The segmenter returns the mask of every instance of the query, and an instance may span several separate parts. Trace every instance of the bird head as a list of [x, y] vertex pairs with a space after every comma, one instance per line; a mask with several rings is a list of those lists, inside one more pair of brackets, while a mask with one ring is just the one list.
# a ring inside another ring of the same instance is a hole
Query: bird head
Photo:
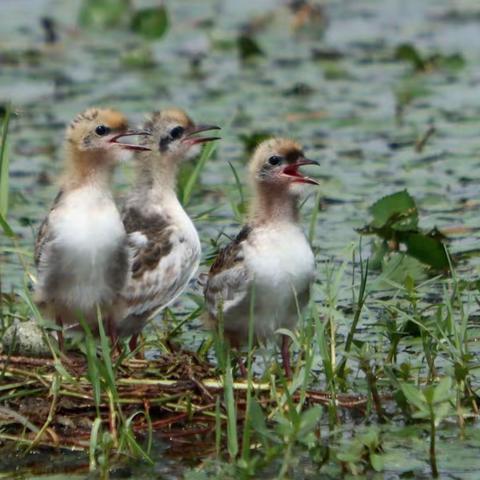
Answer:
[[289, 192], [294, 194], [301, 193], [302, 187], [306, 184], [319, 185], [318, 181], [312, 178], [305, 176], [299, 171], [300, 167], [307, 165], [319, 165], [318, 162], [306, 158], [300, 145], [292, 140], [281, 138], [272, 138], [259, 144], [250, 162], [249, 170], [252, 180], [258, 185], [262, 185], [267, 187], [284, 189]]
[[91, 108], [76, 116], [67, 129], [66, 135], [66, 139], [71, 148], [80, 153], [103, 153], [102, 158], [115, 158], [123, 150], [131, 150], [135, 151], [142, 150], [149, 150], [148, 146], [133, 144], [135, 143], [121, 143], [119, 140], [124, 137], [136, 135], [140, 136], [149, 134], [148, 132], [128, 129], [128, 122], [125, 116], [120, 112], [110, 109], [101, 109]]
[[201, 144], [220, 139], [220, 137], [214, 136], [197, 136], [198, 133], [220, 129], [219, 126], [195, 124], [192, 120], [183, 110], [176, 108], [170, 108], [160, 111], [154, 112], [144, 125], [145, 130], [149, 131], [151, 135], [144, 138], [142, 144], [149, 147], [154, 152], [158, 152], [161, 158], [167, 159], [168, 162], [178, 163], [184, 159], [192, 158], [199, 153]]

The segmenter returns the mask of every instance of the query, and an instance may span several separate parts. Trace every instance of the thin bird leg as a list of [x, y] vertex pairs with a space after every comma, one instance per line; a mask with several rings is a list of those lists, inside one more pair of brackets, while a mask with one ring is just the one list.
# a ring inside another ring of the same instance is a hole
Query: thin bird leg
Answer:
[[117, 330], [116, 325], [112, 316], [110, 314], [106, 319], [106, 325], [107, 335], [109, 336], [111, 343], [111, 348], [112, 352], [115, 349], [119, 349], [118, 334]]
[[289, 379], [292, 377], [292, 372], [290, 362], [289, 339], [288, 335], [283, 335], [282, 338], [282, 343], [281, 350], [282, 360], [286, 378]]
[[130, 340], [129, 343], [129, 347], [131, 352], [135, 351], [138, 345], [138, 334], [133, 334], [135, 335], [132, 335]]
[[60, 315], [56, 315], [56, 323], [59, 328], [59, 330], [57, 330], [57, 338], [59, 349], [61, 353], [65, 353], [65, 345], [63, 331], [63, 321], [61, 316]]
[[[138, 344], [138, 340], [140, 336], [139, 334], [135, 334], [134, 336], [133, 334], [129, 342], [130, 353], [131, 352], [133, 352], [137, 350]], [[144, 359], [145, 357], [143, 348], [136, 352], [134, 358], [140, 359]]]
[[244, 361], [240, 352], [238, 352], [237, 357], [237, 363], [241, 378], [247, 378], [248, 374]]

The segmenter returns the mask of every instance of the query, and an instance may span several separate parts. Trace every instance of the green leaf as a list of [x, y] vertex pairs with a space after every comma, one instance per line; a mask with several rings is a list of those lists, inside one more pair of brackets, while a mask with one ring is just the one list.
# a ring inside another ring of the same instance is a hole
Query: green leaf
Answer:
[[431, 417], [431, 414], [429, 410], [417, 410], [412, 416], [412, 418], [419, 419], [423, 420], [428, 419]]
[[450, 403], [446, 402], [440, 404], [435, 407], [435, 425], [438, 426], [445, 418], [449, 416], [452, 411], [452, 407], [451, 407]]
[[374, 216], [370, 226], [374, 228], [380, 228], [389, 227], [398, 231], [404, 231], [415, 230], [418, 225], [418, 213], [415, 201], [407, 191], [405, 190], [383, 197], [374, 203], [370, 208], [370, 213]]
[[363, 444], [371, 449], [375, 448], [378, 444], [379, 442], [378, 435], [378, 431], [375, 429], [370, 429], [370, 430], [363, 434], [360, 439]]
[[272, 430], [270, 430], [267, 426], [264, 412], [258, 402], [253, 398], [250, 408], [251, 425], [258, 434], [265, 439], [275, 440], [275, 436]]
[[401, 389], [403, 393], [409, 402], [416, 406], [420, 410], [425, 410], [427, 406], [425, 396], [422, 391], [417, 388], [411, 384], [405, 383], [401, 383]]
[[81, 26], [96, 29], [102, 29], [108, 27], [118, 27], [124, 24], [128, 17], [130, 4], [129, 0], [83, 0], [79, 15], [79, 22]]
[[250, 154], [254, 151], [258, 144], [267, 139], [272, 137], [271, 133], [264, 131], [259, 131], [257, 132], [253, 132], [249, 134], [240, 134], [238, 137], [242, 143], [244, 147], [246, 153]]
[[450, 70], [458, 70], [464, 67], [466, 62], [463, 56], [458, 53], [450, 55], [442, 55], [438, 54], [433, 56], [432, 57], [431, 61], [438, 65], [440, 68]]
[[401, 252], [395, 252], [387, 256], [382, 266], [382, 275], [378, 277], [379, 287], [383, 286], [384, 283], [393, 282], [399, 284], [404, 284], [409, 278], [415, 282], [423, 280], [426, 276], [426, 268], [420, 261], [415, 258], [410, 257]]
[[465, 60], [461, 54], [457, 53], [446, 55], [438, 52], [428, 56], [422, 55], [411, 43], [403, 43], [398, 46], [395, 51], [394, 58], [398, 60], [410, 63], [415, 71], [423, 72], [427, 72], [433, 69], [438, 69], [457, 70], [465, 66]]
[[4, 218], [2, 214], [0, 214], [0, 226], [1, 226], [3, 230], [5, 235], [10, 238], [14, 238], [15, 236], [15, 234], [8, 223]]
[[314, 406], [302, 413], [300, 419], [300, 428], [299, 435], [302, 436], [315, 429], [321, 417], [322, 413], [322, 406]]
[[122, 65], [128, 68], [137, 69], [145, 69], [152, 68], [155, 64], [153, 54], [148, 45], [144, 45], [137, 48], [133, 48], [129, 49], [122, 54], [121, 61]]
[[383, 456], [378, 454], [374, 453], [370, 454], [370, 462], [372, 467], [375, 471], [380, 472], [384, 470], [384, 461]]
[[415, 70], [419, 71], [425, 69], [426, 63], [415, 47], [409, 43], [403, 43], [396, 48], [394, 56], [396, 60], [404, 61], [410, 63]]
[[441, 240], [422, 233], [410, 233], [405, 239], [404, 241], [407, 248], [407, 253], [421, 262], [439, 270], [445, 270], [449, 268], [449, 264], [448, 257], [445, 250], [445, 246]]
[[255, 40], [251, 36], [245, 35], [240, 35], [237, 39], [237, 46], [241, 60], [245, 60], [252, 57], [259, 56], [263, 56], [264, 52], [263, 51]]
[[147, 8], [137, 11], [132, 18], [131, 23], [131, 30], [147, 38], [152, 40], [161, 38], [167, 32], [169, 24], [167, 10], [165, 6], [159, 6], [157, 7]]
[[448, 400], [452, 397], [452, 381], [451, 377], [444, 377], [435, 388], [433, 394], [432, 403], [437, 403], [444, 402]]

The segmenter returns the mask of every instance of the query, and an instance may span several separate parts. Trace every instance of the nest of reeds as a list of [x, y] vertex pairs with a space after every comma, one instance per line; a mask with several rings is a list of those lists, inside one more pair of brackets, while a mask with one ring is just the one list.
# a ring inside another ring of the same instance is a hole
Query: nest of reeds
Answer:
[[[200, 441], [213, 448], [214, 442], [208, 442], [218, 425], [218, 418], [222, 422], [226, 421], [226, 407], [224, 402], [225, 378], [218, 373], [218, 369], [192, 352], [178, 351], [153, 360], [137, 359], [125, 359], [116, 367], [114, 384], [108, 384], [108, 379], [92, 384], [92, 373], [86, 357], [70, 355], [68, 363], [53, 359], [0, 355], [0, 422], [2, 426], [0, 442], [16, 442], [30, 446], [44, 446], [74, 450], [89, 450], [95, 422], [110, 431], [114, 445], [118, 445], [121, 425], [126, 426], [136, 437], [153, 432], [184, 448]], [[273, 409], [284, 387], [245, 379], [237, 379], [229, 385], [236, 403], [238, 423], [243, 421], [248, 391], [252, 392], [263, 409]], [[366, 398], [352, 395], [340, 395], [335, 398], [337, 407], [364, 410]], [[332, 401], [330, 394], [311, 390], [303, 392], [307, 404], [327, 404]], [[293, 400], [298, 399], [298, 394], [293, 394]]]

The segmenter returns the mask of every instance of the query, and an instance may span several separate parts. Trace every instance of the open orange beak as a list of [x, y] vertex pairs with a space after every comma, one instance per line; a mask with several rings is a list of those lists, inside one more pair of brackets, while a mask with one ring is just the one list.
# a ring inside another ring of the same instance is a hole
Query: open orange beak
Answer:
[[152, 150], [148, 147], [141, 145], [129, 143], [124, 143], [117, 141], [121, 138], [129, 136], [140, 136], [151, 135], [151, 133], [147, 131], [143, 130], [129, 130], [115, 135], [110, 139], [110, 143], [114, 143], [123, 148], [128, 150], [139, 151], [148, 151]]
[[286, 165], [282, 170], [281, 174], [290, 178], [293, 183], [304, 183], [316, 185], [320, 185], [318, 181], [312, 178], [302, 175], [299, 171], [299, 167], [306, 165], [315, 165], [319, 166], [320, 164], [316, 161], [304, 158], [300, 158], [294, 163]]

